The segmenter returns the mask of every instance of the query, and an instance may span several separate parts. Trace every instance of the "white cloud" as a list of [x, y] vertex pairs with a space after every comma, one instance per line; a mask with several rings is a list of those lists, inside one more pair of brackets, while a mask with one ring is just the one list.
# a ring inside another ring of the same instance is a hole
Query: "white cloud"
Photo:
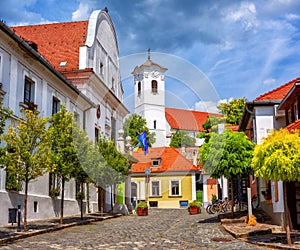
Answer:
[[217, 106], [218, 104], [214, 102], [210, 101], [200, 101], [195, 103], [193, 109], [194, 107], [194, 110], [205, 112], [215, 113], [219, 113], [219, 109], [218, 111]]
[[225, 20], [229, 22], [241, 22], [243, 27], [245, 31], [251, 30], [257, 27], [258, 25], [258, 21], [256, 17], [257, 11], [256, 13], [256, 8], [254, 4], [249, 2], [242, 2], [239, 7], [238, 9], [227, 12], [226, 12], [225, 16]]
[[263, 81], [263, 84], [268, 85], [272, 85], [276, 83], [276, 80], [273, 78], [269, 78], [271, 79], [267, 79]]
[[72, 14], [72, 21], [84, 20], [89, 18], [90, 14], [91, 7], [90, 6], [88, 3], [82, 3], [82, 1], [79, 5], [78, 9], [74, 12]]

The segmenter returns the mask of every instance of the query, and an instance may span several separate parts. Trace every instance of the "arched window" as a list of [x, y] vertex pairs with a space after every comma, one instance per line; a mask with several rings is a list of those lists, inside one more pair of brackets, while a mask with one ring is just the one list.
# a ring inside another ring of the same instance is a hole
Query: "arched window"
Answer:
[[154, 129], [156, 129], [156, 120], [154, 120]]
[[157, 93], [157, 81], [156, 80], [152, 80], [152, 93]]
[[141, 82], [138, 82], [138, 95], [142, 94], [141, 93]]

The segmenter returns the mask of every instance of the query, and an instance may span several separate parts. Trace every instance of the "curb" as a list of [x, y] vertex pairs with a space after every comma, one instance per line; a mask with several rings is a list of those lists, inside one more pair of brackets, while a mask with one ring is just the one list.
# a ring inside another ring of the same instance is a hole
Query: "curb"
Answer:
[[98, 218], [89, 219], [85, 221], [73, 222], [74, 223], [65, 224], [59, 225], [61, 224], [55, 225], [51, 228], [38, 230], [31, 232], [22, 232], [21, 234], [13, 236], [6, 238], [0, 239], [0, 246], [7, 243], [12, 243], [15, 241], [26, 238], [38, 235], [52, 232], [76, 226], [91, 224], [91, 223], [96, 222], [102, 221], [104, 220], [116, 218], [122, 216], [122, 214], [114, 214], [116, 215], [112, 215]]

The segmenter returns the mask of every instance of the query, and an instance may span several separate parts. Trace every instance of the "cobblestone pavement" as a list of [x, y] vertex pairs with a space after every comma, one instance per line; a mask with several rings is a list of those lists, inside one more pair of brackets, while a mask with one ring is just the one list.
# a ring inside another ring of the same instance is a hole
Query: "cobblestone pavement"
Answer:
[[114, 219], [97, 222], [87, 225], [77, 226], [46, 234], [35, 236], [17, 241], [12, 244], [7, 244], [1, 247], [0, 249], [70, 249], [154, 249], [250, 249], [266, 249], [261, 247], [243, 242], [234, 238], [223, 229], [216, 216], [209, 215], [205, 212], [195, 215], [189, 215], [186, 209], [150, 209], [148, 216], [140, 216], [134, 215], [118, 217]]

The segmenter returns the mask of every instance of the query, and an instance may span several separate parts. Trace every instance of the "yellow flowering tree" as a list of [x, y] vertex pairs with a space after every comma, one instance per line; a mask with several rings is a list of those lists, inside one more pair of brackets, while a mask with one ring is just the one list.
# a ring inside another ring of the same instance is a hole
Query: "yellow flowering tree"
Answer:
[[264, 179], [274, 181], [283, 181], [284, 187], [284, 201], [287, 238], [289, 244], [291, 244], [290, 232], [290, 228], [288, 216], [288, 210], [286, 194], [287, 193], [286, 186], [286, 182], [291, 181], [300, 181], [300, 131], [298, 130], [289, 131], [285, 129], [282, 129], [278, 131], [274, 131], [271, 135], [266, 138], [262, 144], [256, 146], [254, 152], [254, 156], [251, 164], [255, 171], [255, 175]]

